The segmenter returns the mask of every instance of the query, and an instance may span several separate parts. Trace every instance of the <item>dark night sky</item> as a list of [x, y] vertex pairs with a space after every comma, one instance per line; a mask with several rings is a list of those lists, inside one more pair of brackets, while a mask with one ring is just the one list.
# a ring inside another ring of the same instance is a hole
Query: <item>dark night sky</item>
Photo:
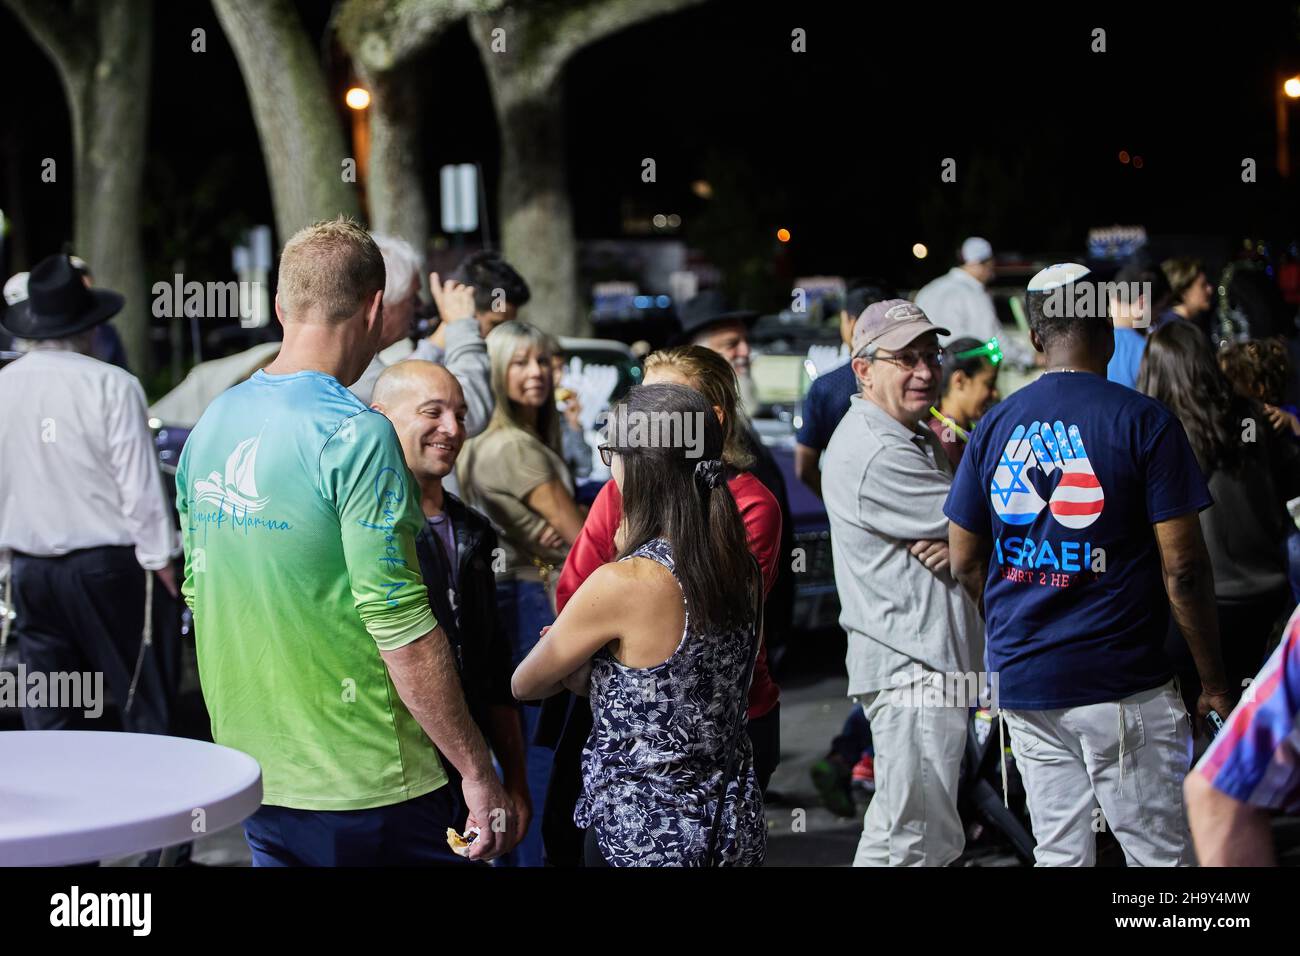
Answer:
[[[1295, 239], [1296, 180], [1283, 187], [1273, 172], [1275, 70], [1300, 68], [1297, 4], [1219, 4], [1212, 8], [1141, 4], [955, 8], [945, 4], [749, 3], [718, 1], [636, 28], [581, 53], [567, 73], [570, 180], [580, 238], [618, 237], [623, 206], [682, 214], [688, 242], [727, 235], [737, 248], [777, 251], [772, 233], [781, 225], [794, 233], [782, 268], [793, 273], [883, 274], [904, 282], [939, 272], [948, 249], [965, 233], [984, 233], [1001, 249], [1079, 254], [1088, 226], [1139, 223], [1155, 234]], [[180, 255], [213, 270], [227, 269], [230, 241], [243, 226], [270, 220], [269, 192], [239, 70], [206, 1], [158, 2], [147, 183], [146, 251], [153, 276]], [[71, 168], [67, 112], [54, 70], [9, 12], [0, 4], [0, 83], [7, 172], [0, 179], [0, 208], [22, 219], [29, 260], [53, 251], [72, 229], [67, 184], [41, 185], [39, 161], [49, 155]], [[496, 136], [481, 64], [464, 28], [458, 27], [423, 61], [430, 87], [429, 128], [457, 132], [438, 141], [426, 133], [425, 154], [436, 223], [436, 170], [443, 162], [481, 160], [495, 177]], [[329, 3], [299, 0], [313, 38], [323, 35]], [[710, 211], [688, 186], [707, 176], [718, 191]], [[1259, 183], [1241, 183], [1242, 157], [1258, 159]], [[190, 30], [207, 28], [208, 53], [190, 53]], [[936, 253], [918, 269], [908, 250], [918, 240]], [[940, 162], [956, 158], [958, 183], [940, 184]], [[640, 182], [642, 158], [656, 158], [658, 183]], [[1107, 53], [1089, 52], [1093, 27], [1107, 30]], [[808, 53], [791, 53], [791, 29], [806, 29]], [[1121, 148], [1144, 158], [1141, 171], [1117, 161]]]

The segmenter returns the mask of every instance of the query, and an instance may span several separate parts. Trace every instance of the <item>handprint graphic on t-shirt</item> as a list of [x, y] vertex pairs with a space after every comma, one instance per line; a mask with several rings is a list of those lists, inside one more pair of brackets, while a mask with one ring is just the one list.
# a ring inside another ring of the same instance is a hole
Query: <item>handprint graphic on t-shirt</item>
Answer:
[[1055, 519], [1067, 528], [1080, 529], [1087, 527], [1097, 520], [1104, 508], [1104, 493], [1090, 462], [1078, 427], [1072, 424], [1068, 429], [1059, 420], [1052, 426], [1042, 423], [1039, 436], [1030, 440], [1044, 474], [1051, 476], [1054, 469], [1060, 470], [1061, 476], [1054, 489], [1048, 504]]
[[1036, 457], [1031, 445], [1030, 435], [1036, 436], [1039, 423], [1034, 421], [1027, 430], [1024, 425], [1017, 425], [1003, 451], [990, 483], [990, 497], [995, 512], [1005, 524], [1020, 525], [1032, 523], [1041, 511], [1045, 503], [1030, 481], [1028, 472], [1035, 467]]
[[1031, 481], [1033, 467], [1037, 467], [1048, 480], [1055, 474], [1059, 476], [1046, 503], [1055, 519], [1069, 529], [1083, 529], [1096, 521], [1104, 507], [1104, 494], [1087, 454], [1078, 426], [1035, 421], [1026, 428], [1018, 425], [1012, 433], [1002, 454], [990, 485], [992, 507], [1004, 523], [1018, 525], [1031, 523], [1042, 510], [1044, 502]]

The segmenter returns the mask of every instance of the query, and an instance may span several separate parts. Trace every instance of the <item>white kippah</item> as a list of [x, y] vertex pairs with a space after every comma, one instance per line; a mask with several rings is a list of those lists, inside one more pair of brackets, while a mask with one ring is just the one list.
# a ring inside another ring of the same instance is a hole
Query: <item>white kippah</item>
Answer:
[[1090, 273], [1089, 268], [1077, 263], [1058, 263], [1047, 267], [1035, 274], [1028, 283], [1027, 291], [1032, 293], [1048, 291], [1074, 282]]
[[28, 296], [28, 272], [19, 272], [9, 278], [4, 284], [3, 293], [5, 303], [11, 306], [26, 300]]
[[993, 258], [994, 253], [991, 245], [986, 239], [979, 237], [969, 237], [962, 244], [960, 252], [964, 264], [983, 262]]

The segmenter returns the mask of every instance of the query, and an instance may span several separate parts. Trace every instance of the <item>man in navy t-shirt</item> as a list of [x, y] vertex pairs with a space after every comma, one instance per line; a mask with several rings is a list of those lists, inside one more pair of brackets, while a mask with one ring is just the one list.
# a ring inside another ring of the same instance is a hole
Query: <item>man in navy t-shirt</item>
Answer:
[[1066, 263], [1039, 272], [1028, 286], [1031, 340], [1049, 366], [1037, 381], [1006, 398], [981, 420], [954, 479], [947, 505], [952, 566], [969, 593], [984, 604], [988, 672], [997, 675], [998, 698], [1026, 787], [1040, 865], [1090, 865], [1095, 859], [1095, 836], [1101, 816], [1118, 839], [1130, 865], [1174, 865], [1194, 862], [1180, 788], [1190, 766], [1192, 729], [1162, 648], [1171, 610], [1191, 649], [1206, 688], [1197, 710], [1227, 716], [1233, 705], [1223, 674], [1210, 566], [1197, 515], [1213, 503], [1182, 426], [1164, 405], [1105, 378], [1113, 347], [1112, 326], [1085, 267]]
[[[860, 387], [852, 368], [852, 361], [846, 362], [815, 378], [806, 396], [802, 408], [802, 423], [796, 434], [794, 471], [804, 484], [821, 498], [821, 476], [820, 459], [837, 427], [850, 405], [851, 398], [860, 392]], [[851, 348], [852, 333], [858, 318], [870, 304], [894, 297], [893, 292], [878, 284], [858, 284], [848, 290], [840, 316], [840, 334], [844, 345]]]

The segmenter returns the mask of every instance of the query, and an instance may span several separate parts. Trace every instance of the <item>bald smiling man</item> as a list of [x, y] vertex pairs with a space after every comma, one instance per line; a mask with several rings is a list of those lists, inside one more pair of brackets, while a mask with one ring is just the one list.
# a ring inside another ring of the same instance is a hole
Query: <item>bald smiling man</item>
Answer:
[[421, 360], [407, 360], [386, 368], [376, 381], [370, 406], [386, 416], [397, 432], [407, 466], [419, 486], [425, 523], [417, 537], [417, 552], [432, 611], [444, 629], [454, 653], [471, 717], [478, 725], [501, 766], [505, 790], [513, 805], [511, 833], [502, 835], [505, 849], [512, 849], [527, 830], [532, 813], [526, 778], [522, 726], [517, 704], [509, 687], [513, 666], [509, 642], [497, 619], [493, 557], [499, 542], [487, 518], [442, 488], [442, 480], [452, 472], [466, 436], [467, 403], [458, 380], [441, 365]]

